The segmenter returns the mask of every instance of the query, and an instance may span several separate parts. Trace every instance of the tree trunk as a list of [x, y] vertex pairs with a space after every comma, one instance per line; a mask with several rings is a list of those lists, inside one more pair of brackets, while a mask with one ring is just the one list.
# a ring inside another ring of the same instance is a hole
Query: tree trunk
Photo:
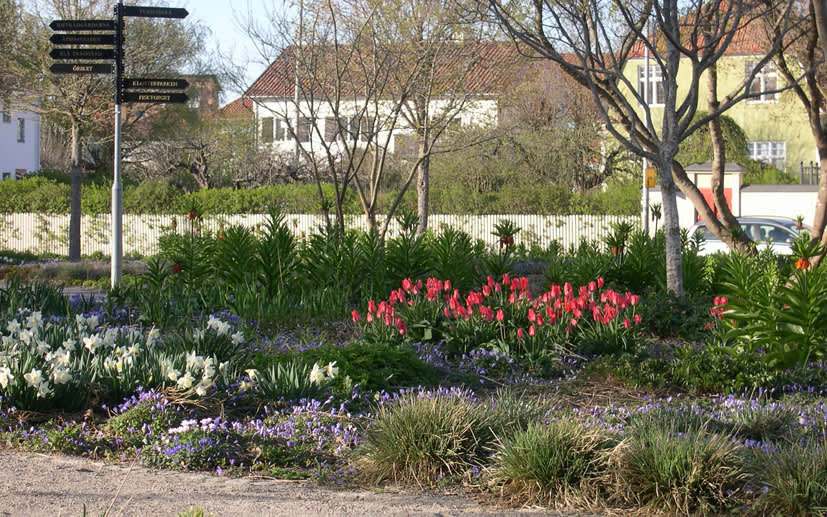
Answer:
[[419, 222], [417, 230], [417, 235], [423, 235], [427, 229], [428, 225], [429, 207], [429, 181], [430, 159], [428, 152], [428, 144], [424, 136], [419, 145], [419, 159], [417, 185], [417, 213], [419, 218]]
[[71, 156], [70, 179], [71, 190], [70, 205], [69, 242], [69, 248], [68, 257], [70, 261], [79, 261], [81, 253], [81, 196], [82, 182], [80, 130], [76, 121], [73, 121], [71, 129]]
[[671, 172], [671, 167], [659, 163], [657, 165], [659, 178], [661, 186], [663, 221], [663, 227], [665, 235], [666, 273], [667, 291], [671, 291], [675, 296], [682, 298], [684, 294], [682, 272], [682, 248], [677, 200], [677, 190]]
[[[751, 239], [742, 232], [735, 234], [731, 230], [740, 227], [726, 200], [724, 192], [724, 176], [726, 161], [725, 144], [720, 120], [718, 116], [711, 118], [708, 124], [709, 132], [713, 153], [711, 176], [711, 187], [713, 202], [724, 225], [715, 224], [714, 217], [704, 221], [711, 230], [726, 244], [731, 248], [743, 252], [749, 252]], [[719, 112], [720, 104], [717, 97], [717, 65], [712, 65], [708, 71], [708, 97], [707, 108], [709, 113]]]

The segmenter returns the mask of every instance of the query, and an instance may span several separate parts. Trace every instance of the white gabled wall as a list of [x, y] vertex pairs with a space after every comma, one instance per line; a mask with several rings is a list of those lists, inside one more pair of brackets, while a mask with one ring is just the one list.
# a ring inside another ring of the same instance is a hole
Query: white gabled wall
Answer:
[[[0, 100], [0, 110], [3, 114], [0, 118], [0, 179], [15, 178], [17, 174], [22, 174], [34, 172], [40, 169], [40, 117], [36, 113], [18, 110], [13, 106], [4, 106]], [[23, 123], [23, 141], [19, 142], [20, 119]]]
[[[294, 127], [296, 123], [296, 107], [293, 99], [275, 98], [254, 98], [253, 107], [255, 115], [257, 136], [261, 138], [262, 120], [267, 117], [273, 117], [274, 121], [280, 120], [284, 127]], [[496, 100], [488, 98], [470, 101], [456, 112], [462, 126], [494, 127], [497, 123], [498, 105]], [[334, 109], [324, 103], [318, 103], [313, 106], [306, 102], [300, 102], [299, 116], [303, 118], [315, 117], [318, 122], [311, 126], [311, 141], [303, 144], [305, 149], [320, 152], [324, 149], [317, 139], [325, 137], [325, 124], [333, 117]], [[400, 115], [396, 120], [394, 128], [388, 127], [390, 119], [389, 114], [392, 108], [391, 103], [380, 104], [376, 118], [386, 129], [378, 133], [378, 141], [383, 144], [387, 139], [390, 130], [389, 148], [394, 152], [396, 136], [412, 133], [412, 129], [406, 125], [404, 118]], [[285, 154], [293, 153], [295, 149], [295, 141], [287, 135], [283, 140], [275, 140], [270, 144], [260, 142], [260, 147], [271, 145], [274, 153]], [[364, 101], [345, 103], [339, 110], [340, 114], [357, 115], [364, 107]], [[449, 100], [437, 99], [432, 101], [431, 112], [438, 115], [450, 107]], [[336, 143], [330, 147], [336, 152]]]

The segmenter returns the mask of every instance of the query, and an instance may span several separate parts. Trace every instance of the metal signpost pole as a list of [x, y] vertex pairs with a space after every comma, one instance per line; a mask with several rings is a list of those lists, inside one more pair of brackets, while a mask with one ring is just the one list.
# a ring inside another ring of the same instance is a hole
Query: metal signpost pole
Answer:
[[120, 283], [122, 275], [122, 199], [121, 166], [121, 114], [122, 92], [121, 84], [123, 71], [123, 2], [119, 0], [115, 8], [116, 20], [115, 47], [115, 120], [114, 148], [114, 175], [112, 189], [112, 221], [111, 264], [111, 285], [113, 289]]

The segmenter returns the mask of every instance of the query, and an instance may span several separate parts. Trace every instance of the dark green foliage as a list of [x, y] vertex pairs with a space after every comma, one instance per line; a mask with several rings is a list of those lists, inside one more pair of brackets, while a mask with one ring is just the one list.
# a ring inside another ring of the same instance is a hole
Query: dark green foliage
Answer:
[[767, 271], [766, 261], [736, 254], [730, 254], [721, 263], [724, 276], [720, 284], [720, 294], [728, 298], [721, 324], [726, 331], [725, 338], [732, 343], [731, 352], [736, 354], [762, 352], [767, 361], [774, 367], [787, 368], [827, 357], [827, 327], [824, 323], [827, 319], [827, 274], [825, 268], [795, 270], [791, 276], [783, 277], [773, 270]]
[[[535, 185], [527, 191], [523, 185], [508, 185], [496, 192], [478, 193], [471, 191], [454, 181], [441, 187], [437, 180], [437, 188], [432, 189], [431, 212], [450, 214], [516, 213], [537, 214], [602, 214], [633, 215], [640, 207], [640, 190], [636, 182], [610, 182], [609, 190], [573, 194], [566, 186], [549, 184]], [[316, 185], [299, 183], [266, 186], [253, 189], [237, 189], [217, 188], [188, 193], [171, 183], [161, 180], [146, 180], [137, 184], [125, 180], [123, 195], [124, 212], [132, 214], [165, 214], [178, 213], [195, 200], [202, 204], [206, 212], [213, 214], [266, 213], [271, 205], [280, 205], [285, 213], [321, 213], [321, 206]], [[0, 213], [69, 213], [70, 183], [59, 173], [52, 173], [0, 184]], [[81, 213], [89, 215], [110, 213], [111, 209], [111, 183], [107, 181], [85, 179]], [[361, 215], [362, 211], [356, 196], [346, 196], [343, 208], [345, 214]], [[400, 208], [415, 209], [415, 193], [408, 193]], [[389, 209], [391, 195], [382, 195], [380, 209]], [[334, 195], [332, 185], [324, 184], [322, 188], [327, 200]]]
[[333, 381], [333, 390], [339, 389], [345, 395], [349, 394], [350, 385], [358, 385], [361, 390], [372, 391], [410, 386], [431, 385], [439, 380], [440, 372], [420, 360], [413, 348], [406, 346], [396, 346], [380, 343], [367, 343], [355, 342], [346, 346], [326, 345], [319, 348], [313, 348], [295, 355], [310, 364], [317, 362], [324, 365], [334, 361], [340, 372]]
[[64, 316], [70, 313], [68, 300], [63, 294], [60, 288], [43, 283], [25, 284], [12, 275], [8, 280], [5, 288], [0, 287], [0, 313], [5, 312], [8, 316], [13, 317], [22, 309], [29, 309], [33, 311], [39, 311], [44, 314]]
[[430, 247], [433, 267], [431, 276], [444, 280], [451, 280], [453, 287], [463, 292], [469, 290], [480, 282], [478, 268], [483, 255], [484, 248], [482, 242], [473, 243], [469, 235], [464, 232], [448, 227], [441, 230], [437, 236], [430, 235]]
[[[712, 144], [709, 135], [709, 127], [706, 123], [681, 143], [680, 149], [675, 159], [685, 167], [692, 164], [711, 162], [713, 158]], [[743, 164], [750, 159], [747, 147], [747, 138], [743, 129], [729, 116], [723, 115], [719, 117], [725, 144], [726, 161]], [[706, 111], [698, 111], [693, 118], [692, 124], [709, 114]]]

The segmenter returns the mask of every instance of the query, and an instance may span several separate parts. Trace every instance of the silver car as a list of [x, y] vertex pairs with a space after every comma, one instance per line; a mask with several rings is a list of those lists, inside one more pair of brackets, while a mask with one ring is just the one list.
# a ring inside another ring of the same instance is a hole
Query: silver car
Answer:
[[[794, 219], [781, 217], [738, 217], [737, 219], [744, 232], [755, 242], [758, 249], [772, 248], [773, 252], [780, 255], [792, 255], [791, 243], [802, 232], [811, 230], [805, 225], [799, 225]], [[699, 251], [702, 256], [718, 252], [727, 252], [731, 249], [708, 229], [703, 222], [698, 222], [690, 228], [689, 235], [693, 235], [697, 232], [702, 232], [704, 243]]]

